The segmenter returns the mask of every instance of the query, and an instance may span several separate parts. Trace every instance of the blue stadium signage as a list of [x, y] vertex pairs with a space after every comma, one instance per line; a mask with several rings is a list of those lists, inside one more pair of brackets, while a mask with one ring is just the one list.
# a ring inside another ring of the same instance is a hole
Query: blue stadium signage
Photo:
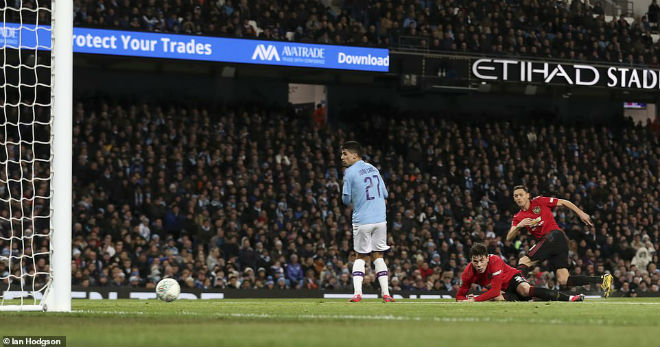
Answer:
[[[389, 70], [389, 49], [284, 42], [182, 35], [97, 29], [83, 28], [74, 28], [74, 52], [80, 53], [192, 60], [286, 66], [385, 72]], [[50, 26], [21, 25], [6, 22], [0, 29], [0, 42], [3, 48], [50, 49]]]
[[522, 83], [544, 84], [578, 86], [598, 86], [602, 87], [645, 90], [660, 90], [660, 71], [653, 69], [645, 69], [626, 66], [609, 66], [550, 62], [528, 61], [499, 58], [485, 58], [476, 60], [472, 64], [472, 75], [481, 81], [500, 81]]

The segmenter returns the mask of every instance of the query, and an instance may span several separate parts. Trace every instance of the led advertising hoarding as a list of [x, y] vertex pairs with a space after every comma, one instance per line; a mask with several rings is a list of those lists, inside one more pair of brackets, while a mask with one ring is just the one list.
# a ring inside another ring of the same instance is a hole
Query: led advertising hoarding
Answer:
[[[389, 70], [389, 49], [299, 43], [284, 41], [268, 41], [200, 36], [139, 32], [84, 28], [74, 28], [74, 53], [80, 53], [112, 55], [224, 62], [287, 66], [384, 72]], [[0, 28], [0, 42], [3, 48], [50, 49], [50, 26], [21, 25], [6, 22], [4, 27]]]

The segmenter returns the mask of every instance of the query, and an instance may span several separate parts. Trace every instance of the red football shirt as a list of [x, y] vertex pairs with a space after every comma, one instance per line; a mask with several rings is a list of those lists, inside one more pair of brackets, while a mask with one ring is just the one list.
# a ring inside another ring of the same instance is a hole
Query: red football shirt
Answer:
[[536, 224], [526, 227], [529, 233], [533, 235], [538, 240], [553, 230], [559, 230], [559, 227], [556, 222], [552, 213], [552, 208], [556, 207], [558, 202], [557, 198], [539, 196], [532, 199], [528, 210], [521, 210], [513, 216], [512, 226], [517, 226], [523, 219], [528, 218], [536, 220]]
[[465, 300], [468, 291], [473, 283], [479, 284], [480, 286], [485, 287], [490, 284], [491, 286], [489, 290], [479, 296], [475, 297], [475, 301], [486, 301], [499, 296], [502, 289], [508, 288], [510, 280], [517, 274], [522, 272], [505, 263], [499, 256], [490, 254], [488, 257], [488, 263], [485, 273], [479, 273], [473, 266], [471, 262], [467, 265], [461, 277], [463, 282], [456, 295], [456, 300]]

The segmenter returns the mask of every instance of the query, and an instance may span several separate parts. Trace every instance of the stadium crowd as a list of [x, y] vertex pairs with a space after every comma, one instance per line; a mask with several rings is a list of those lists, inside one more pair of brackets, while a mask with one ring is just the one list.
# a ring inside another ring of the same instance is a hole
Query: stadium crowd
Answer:
[[[472, 242], [482, 241], [512, 265], [533, 245], [527, 236], [513, 243], [504, 241], [515, 209], [510, 188], [524, 182], [535, 193], [569, 199], [592, 215], [596, 227], [586, 230], [569, 210], [558, 209], [555, 218], [571, 239], [571, 272], [595, 274], [611, 271], [616, 277], [616, 289], [625, 294], [659, 292], [658, 248], [660, 244], [660, 147], [656, 124], [645, 128], [628, 124], [608, 129], [539, 123], [531, 127], [492, 121], [475, 126], [438, 117], [387, 119], [376, 113], [348, 128], [329, 129], [289, 111], [239, 106], [199, 107], [138, 104], [124, 105], [93, 101], [77, 103], [74, 108], [74, 210], [72, 276], [75, 285], [152, 287], [163, 277], [174, 277], [186, 288], [244, 288], [351, 289], [352, 240], [350, 208], [342, 205], [340, 195], [342, 174], [338, 147], [347, 139], [359, 139], [366, 147], [366, 160], [379, 167], [388, 187], [388, 230], [392, 251], [386, 254], [393, 290], [456, 290]], [[528, 277], [536, 285], [556, 287], [552, 273], [541, 263]], [[364, 279], [365, 290], [379, 288], [371, 270]], [[9, 241], [0, 240], [2, 255], [9, 253]], [[37, 260], [37, 271], [48, 271], [45, 261]], [[7, 273], [6, 263], [0, 261], [0, 272]]]
[[660, 43], [654, 42], [651, 33], [658, 30], [658, 13], [656, 0], [650, 6], [647, 14], [628, 22], [623, 16], [606, 19], [600, 1], [513, 0], [426, 0], [406, 1], [398, 0], [376, 1], [361, 0], [323, 1], [262, 0], [258, 1], [236, 0], [202, 1], [184, 0], [74, 0], [74, 19], [77, 26], [105, 27], [132, 30], [236, 37], [332, 44], [416, 48], [445, 51], [545, 58], [588, 60], [659, 67]]

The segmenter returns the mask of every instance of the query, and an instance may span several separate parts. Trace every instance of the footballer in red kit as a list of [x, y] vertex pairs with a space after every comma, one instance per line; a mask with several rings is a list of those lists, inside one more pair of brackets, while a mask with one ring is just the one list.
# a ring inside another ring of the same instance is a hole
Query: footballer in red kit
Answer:
[[539, 196], [531, 199], [529, 207], [525, 210], [521, 210], [514, 215], [512, 225], [518, 225], [523, 219], [528, 218], [532, 219], [534, 223], [526, 228], [534, 237], [537, 241], [547, 234], [554, 230], [558, 230], [560, 229], [556, 222], [552, 213], [552, 209], [556, 208], [559, 200], [555, 198]]
[[513, 199], [521, 210], [514, 215], [511, 228], [507, 234], [506, 239], [511, 242], [524, 228], [536, 239], [536, 244], [529, 250], [528, 254], [519, 259], [518, 267], [525, 275], [530, 267], [547, 260], [551, 268], [555, 273], [558, 284], [563, 287], [572, 286], [579, 286], [589, 284], [599, 284], [607, 297], [611, 290], [612, 276], [608, 274], [597, 276], [570, 275], [568, 270], [569, 262], [569, 244], [567, 236], [559, 227], [554, 218], [552, 210], [559, 207], [565, 207], [575, 212], [583, 223], [590, 227], [593, 226], [590, 216], [568, 200], [540, 196], [530, 199], [530, 194], [527, 187], [521, 185], [514, 187]]
[[[456, 295], [456, 301], [478, 302], [483, 301], [501, 301], [505, 300], [503, 293], [507, 295], [508, 300], [523, 300], [535, 297], [545, 300], [556, 301], [583, 301], [584, 297], [582, 294], [571, 296], [552, 290], [544, 288], [536, 288], [530, 285], [522, 275], [520, 270], [514, 268], [505, 263], [498, 255], [488, 254], [486, 246], [480, 243], [475, 243], [470, 250], [470, 257], [471, 261], [466, 267], [461, 277], [463, 282]], [[467, 296], [468, 292], [471, 287], [475, 283], [483, 287], [491, 286], [486, 292], [475, 297]]]

